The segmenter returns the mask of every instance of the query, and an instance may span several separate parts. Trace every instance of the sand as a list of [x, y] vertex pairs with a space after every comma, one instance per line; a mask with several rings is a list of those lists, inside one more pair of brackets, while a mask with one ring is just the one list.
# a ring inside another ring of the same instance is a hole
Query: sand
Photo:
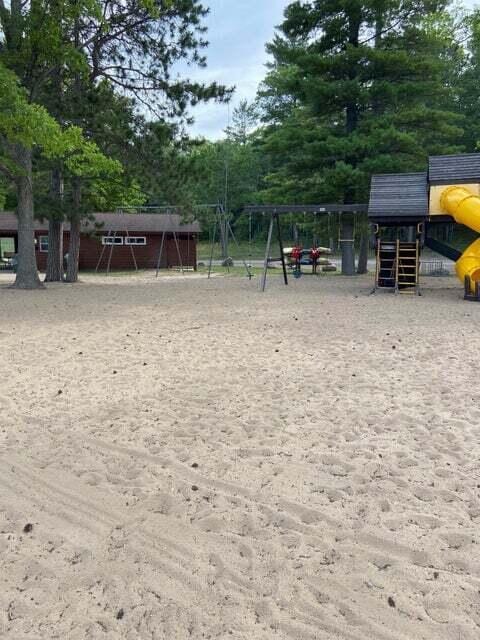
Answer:
[[428, 280], [423, 297], [369, 295], [371, 278], [305, 277], [286, 288], [273, 277], [264, 296], [246, 278], [155, 278], [148, 276], [85, 279], [80, 285], [53, 285], [43, 292], [19, 292], [0, 287], [1, 382], [0, 387], [0, 637], [7, 639], [219, 639], [477, 640], [480, 636], [480, 407], [478, 396], [480, 306], [462, 301], [462, 288], [453, 278]]

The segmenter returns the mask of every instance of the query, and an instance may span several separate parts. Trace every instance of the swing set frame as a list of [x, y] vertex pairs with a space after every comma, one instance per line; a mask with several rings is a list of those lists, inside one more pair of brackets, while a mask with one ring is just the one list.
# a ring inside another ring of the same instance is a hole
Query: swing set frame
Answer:
[[[137, 213], [145, 213], [161, 215], [166, 217], [170, 224], [172, 221], [171, 215], [182, 215], [182, 208], [175, 206], [163, 206], [147, 205], [149, 206], [127, 207], [122, 207], [115, 212], [118, 214], [126, 213], [134, 215]], [[165, 239], [167, 235], [172, 235], [174, 240], [180, 269], [183, 275], [185, 270], [178, 240], [178, 236], [172, 223], [163, 229], [158, 256], [156, 264], [156, 277], [158, 277], [161, 265], [165, 244]], [[109, 249], [105, 274], [110, 274], [113, 251], [115, 246], [115, 242], [104, 245], [97, 263], [95, 271], [98, 272], [103, 261], [107, 248]], [[138, 271], [138, 267], [133, 244], [129, 244], [133, 264], [136, 271]], [[115, 238], [120, 231], [106, 228], [106, 238]], [[188, 259], [190, 256], [190, 239], [191, 233], [187, 231], [187, 242], [188, 246], [187, 251]], [[123, 232], [127, 239], [130, 235], [126, 228]], [[209, 207], [217, 205], [199, 205], [199, 207]]]
[[[263, 293], [266, 288], [268, 267], [271, 262], [281, 262], [282, 266], [284, 284], [288, 286], [288, 278], [283, 246], [282, 231], [280, 219], [280, 215], [292, 214], [327, 215], [333, 213], [349, 213], [355, 215], [364, 214], [368, 212], [368, 204], [320, 204], [316, 205], [253, 205], [245, 207], [243, 212], [252, 215], [270, 215], [270, 220], [267, 238], [260, 288]], [[274, 227], [276, 226], [278, 246], [280, 253], [280, 258], [271, 258], [270, 255], [272, 239]], [[350, 239], [340, 239], [340, 242], [354, 242]]]
[[[217, 235], [217, 228], [221, 237], [222, 232], [225, 236], [225, 239], [232, 238], [238, 249], [240, 249], [239, 244], [232, 228], [229, 217], [222, 204], [215, 205], [213, 226], [211, 236], [211, 242], [209, 263], [208, 272], [208, 279], [210, 279], [212, 271], [214, 249]], [[253, 276], [249, 266], [243, 257], [241, 259], [245, 269], [247, 277], [251, 280]]]

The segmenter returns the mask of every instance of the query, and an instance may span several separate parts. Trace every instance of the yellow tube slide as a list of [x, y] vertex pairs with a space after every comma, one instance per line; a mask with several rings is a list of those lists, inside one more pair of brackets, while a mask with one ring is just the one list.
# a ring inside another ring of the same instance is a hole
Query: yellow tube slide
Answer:
[[[453, 186], [445, 189], [441, 196], [440, 202], [443, 210], [453, 217], [457, 223], [462, 224], [480, 233], [480, 197], [474, 195], [466, 188], [459, 186]], [[469, 276], [472, 283], [472, 294], [475, 281], [480, 281], [480, 237], [469, 246], [456, 263], [456, 274], [463, 283], [466, 276]]]

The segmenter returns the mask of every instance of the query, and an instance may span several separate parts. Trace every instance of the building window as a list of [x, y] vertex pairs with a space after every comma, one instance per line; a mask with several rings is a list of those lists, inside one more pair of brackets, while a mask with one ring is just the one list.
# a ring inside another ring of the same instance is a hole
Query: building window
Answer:
[[39, 251], [42, 252], [48, 252], [49, 243], [48, 242], [48, 236], [40, 236], [39, 239]]
[[125, 244], [128, 245], [145, 245], [147, 244], [145, 236], [138, 237], [134, 236], [130, 236], [125, 238]]
[[123, 237], [119, 236], [102, 236], [102, 245], [123, 245], [124, 241]]

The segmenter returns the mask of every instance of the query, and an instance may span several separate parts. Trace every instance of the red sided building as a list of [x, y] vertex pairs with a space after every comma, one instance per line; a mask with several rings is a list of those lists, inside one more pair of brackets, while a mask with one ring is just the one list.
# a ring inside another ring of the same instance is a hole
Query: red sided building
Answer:
[[[94, 270], [105, 271], [110, 263], [110, 270], [126, 270], [135, 269], [135, 262], [138, 269], [155, 269], [157, 265], [162, 239], [164, 243], [160, 268], [170, 268], [182, 266], [196, 269], [197, 259], [197, 240], [200, 229], [198, 222], [183, 223], [180, 214], [139, 213], [97, 213], [92, 221], [85, 222], [82, 227], [79, 263], [80, 270]], [[0, 212], [0, 258], [4, 265], [17, 249], [18, 244], [17, 233], [18, 224], [16, 214], [9, 212]], [[35, 241], [38, 270], [45, 271], [48, 249], [48, 222], [35, 221]], [[64, 226], [63, 245], [63, 254], [68, 254], [69, 238], [69, 226], [67, 222]], [[10, 242], [1, 242], [9, 237]], [[10, 251], [4, 251], [8, 244]]]

